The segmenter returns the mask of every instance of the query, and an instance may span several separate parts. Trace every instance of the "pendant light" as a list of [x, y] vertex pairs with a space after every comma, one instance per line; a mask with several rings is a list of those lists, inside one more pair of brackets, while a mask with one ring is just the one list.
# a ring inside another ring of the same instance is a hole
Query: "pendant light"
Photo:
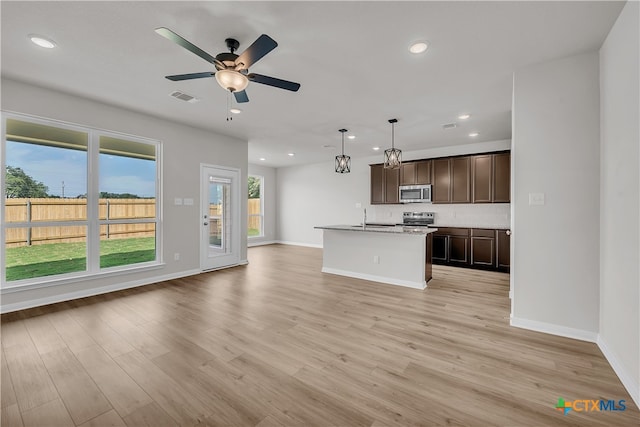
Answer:
[[389, 122], [392, 126], [392, 147], [384, 151], [384, 169], [399, 169], [401, 165], [401, 159], [402, 151], [394, 147], [394, 127], [398, 120], [396, 119], [390, 119]]
[[335, 157], [335, 173], [350, 173], [350, 156], [346, 156], [344, 153], [344, 133], [347, 132], [347, 129], [340, 129], [339, 131], [342, 135], [342, 154]]

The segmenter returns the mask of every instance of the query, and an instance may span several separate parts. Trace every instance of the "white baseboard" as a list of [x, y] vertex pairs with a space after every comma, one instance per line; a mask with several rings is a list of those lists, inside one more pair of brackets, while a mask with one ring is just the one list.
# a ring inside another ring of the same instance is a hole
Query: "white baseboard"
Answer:
[[78, 291], [55, 295], [42, 298], [38, 298], [11, 304], [2, 304], [0, 307], [0, 313], [5, 313], [32, 308], [45, 305], [103, 294], [107, 293], [146, 285], [174, 279], [200, 274], [201, 270], [195, 269], [159, 276], [110, 285]]
[[360, 279], [394, 285], [424, 290], [427, 286], [425, 281], [419, 282], [400, 280], [392, 278], [361, 273], [331, 268], [323, 267], [321, 271], [324, 273], [334, 274], [344, 276]]
[[606, 343], [600, 334], [597, 338], [597, 344], [605, 357], [624, 386], [631, 396], [637, 407], [640, 407], [640, 385], [637, 381], [627, 370], [622, 364], [616, 355]]
[[565, 337], [585, 341], [596, 343], [597, 339], [597, 333], [595, 332], [584, 330], [561, 326], [553, 324], [526, 319], [511, 317], [510, 321], [510, 325], [516, 327]]
[[297, 242], [287, 241], [278, 240], [273, 243], [275, 243], [287, 245], [290, 245], [299, 246], [317, 248], [321, 248], [324, 246], [321, 244], [313, 244]]
[[266, 245], [269, 245], [278, 243], [279, 242], [274, 240], [270, 240], [268, 241], [254, 241], [256, 242], [248, 241], [247, 247], [251, 247]]

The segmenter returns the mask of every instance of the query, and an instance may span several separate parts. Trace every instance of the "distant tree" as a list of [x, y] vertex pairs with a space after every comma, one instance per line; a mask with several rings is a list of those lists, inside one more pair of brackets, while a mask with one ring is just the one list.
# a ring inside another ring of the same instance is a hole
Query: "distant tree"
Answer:
[[137, 199], [142, 198], [139, 196], [134, 194], [128, 193], [116, 193], [104, 192], [100, 192], [99, 198], [120, 199]]
[[48, 187], [41, 182], [35, 180], [24, 172], [21, 168], [18, 167], [6, 166], [6, 198], [47, 198]]
[[249, 199], [260, 198], [260, 179], [255, 177], [249, 176], [248, 179], [248, 197]]

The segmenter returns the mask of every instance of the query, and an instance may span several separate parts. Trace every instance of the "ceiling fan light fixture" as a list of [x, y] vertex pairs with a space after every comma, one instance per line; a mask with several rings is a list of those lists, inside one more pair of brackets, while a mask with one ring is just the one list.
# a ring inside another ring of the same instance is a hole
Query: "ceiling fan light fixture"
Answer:
[[394, 143], [394, 127], [398, 120], [396, 119], [390, 119], [389, 122], [392, 126], [392, 147], [384, 151], [384, 169], [400, 169], [402, 161], [401, 159], [402, 155], [402, 151], [395, 148]]
[[340, 129], [339, 131], [342, 135], [342, 154], [335, 157], [335, 173], [350, 173], [350, 156], [344, 155], [344, 133], [347, 132], [347, 129]]
[[215, 73], [216, 80], [221, 87], [231, 92], [240, 92], [245, 90], [249, 82], [248, 78], [243, 74], [239, 72], [234, 70], [220, 70]]

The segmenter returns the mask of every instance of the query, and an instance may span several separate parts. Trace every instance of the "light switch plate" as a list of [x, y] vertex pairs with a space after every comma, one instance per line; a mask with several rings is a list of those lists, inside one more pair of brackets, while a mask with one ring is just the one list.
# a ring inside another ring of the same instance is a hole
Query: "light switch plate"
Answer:
[[182, 198], [174, 198], [174, 205], [182, 205], [183, 203], [183, 202]]
[[529, 205], [544, 205], [545, 203], [545, 194], [543, 193], [529, 193]]
[[194, 204], [194, 200], [191, 198], [184, 198], [184, 205], [191, 206]]
[[359, 202], [358, 201], [355, 205], [356, 208], [362, 208], [362, 204]]

